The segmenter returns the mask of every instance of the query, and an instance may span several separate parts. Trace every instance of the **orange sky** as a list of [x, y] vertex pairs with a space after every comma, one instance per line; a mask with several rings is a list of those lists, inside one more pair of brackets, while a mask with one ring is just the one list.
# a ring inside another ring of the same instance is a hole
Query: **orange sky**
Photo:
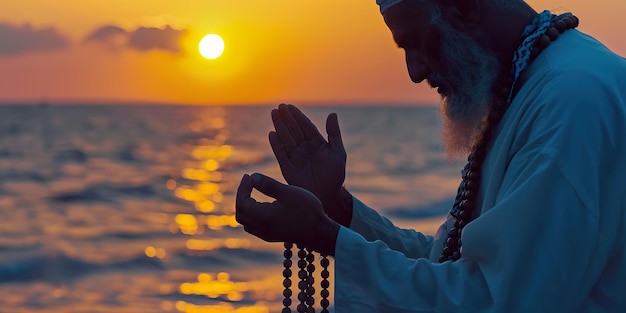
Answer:
[[[438, 95], [425, 85], [412, 85], [405, 70], [402, 51], [395, 46], [373, 0], [310, 1], [258, 0], [128, 0], [124, 1], [84, 0], [3, 0], [0, 16], [0, 101], [68, 101], [188, 103], [192, 104], [315, 103], [438, 103]], [[626, 30], [626, 0], [534, 0], [528, 2], [537, 10], [549, 9], [555, 12], [572, 11], [582, 20], [579, 29], [596, 37], [620, 55], [626, 55], [626, 42], [620, 34]], [[204, 60], [198, 53], [197, 42], [207, 33], [217, 33], [224, 38], [226, 46], [223, 56], [215, 60]], [[85, 40], [98, 29], [110, 31], [113, 35]]]

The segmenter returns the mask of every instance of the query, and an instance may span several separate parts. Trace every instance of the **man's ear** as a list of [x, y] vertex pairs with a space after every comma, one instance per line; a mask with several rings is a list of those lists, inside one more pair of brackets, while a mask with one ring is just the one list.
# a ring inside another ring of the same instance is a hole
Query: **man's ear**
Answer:
[[472, 29], [480, 24], [482, 9], [481, 11], [482, 0], [438, 0], [442, 10], [442, 13], [454, 27], [461, 30], [466, 29]]

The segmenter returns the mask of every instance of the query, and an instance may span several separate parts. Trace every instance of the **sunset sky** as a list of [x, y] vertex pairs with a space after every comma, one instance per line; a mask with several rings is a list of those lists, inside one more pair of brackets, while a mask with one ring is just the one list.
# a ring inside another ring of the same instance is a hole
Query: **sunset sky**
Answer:
[[[403, 52], [396, 47], [373, 0], [310, 1], [260, 0], [107, 0], [3, 0], [0, 15], [0, 102], [94, 102], [101, 103], [124, 102], [202, 104], [340, 103], [360, 104], [409, 103], [438, 103], [438, 95], [426, 85], [413, 85], [406, 74]], [[622, 33], [626, 30], [626, 0], [533, 0], [528, 2], [537, 10], [549, 9], [556, 13], [571, 11], [581, 19], [580, 30], [596, 37], [618, 54], [626, 55], [626, 41]], [[219, 34], [225, 41], [225, 52], [219, 59], [211, 60], [201, 58], [197, 46], [200, 39], [210, 33]]]

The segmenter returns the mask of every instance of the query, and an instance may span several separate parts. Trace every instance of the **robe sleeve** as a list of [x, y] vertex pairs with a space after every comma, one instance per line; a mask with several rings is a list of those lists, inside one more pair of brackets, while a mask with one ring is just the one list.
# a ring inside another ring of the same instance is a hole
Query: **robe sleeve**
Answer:
[[337, 313], [352, 312], [573, 312], [577, 301], [582, 301], [589, 289], [584, 287], [582, 281], [594, 252], [598, 235], [597, 220], [565, 177], [558, 165], [550, 156], [537, 156], [533, 164], [527, 164], [526, 170], [518, 167], [519, 173], [526, 178], [494, 208], [467, 226], [462, 234], [463, 258], [455, 262], [434, 263], [424, 258], [408, 258], [401, 253], [393, 250], [383, 241], [370, 241], [350, 229], [342, 227], [337, 238], [335, 257], [335, 308]]
[[369, 241], [381, 240], [391, 249], [402, 253], [407, 257], [413, 258], [428, 257], [433, 244], [433, 237], [425, 235], [412, 229], [404, 229], [394, 226], [390, 220], [380, 215], [374, 210], [368, 207], [355, 197], [353, 197], [353, 212], [350, 229], [360, 234], [364, 238]]

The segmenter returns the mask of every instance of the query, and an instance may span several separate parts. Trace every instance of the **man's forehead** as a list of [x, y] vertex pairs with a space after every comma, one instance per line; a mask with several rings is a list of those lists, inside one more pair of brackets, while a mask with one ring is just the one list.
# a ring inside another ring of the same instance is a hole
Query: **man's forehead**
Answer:
[[381, 14], [391, 7], [399, 3], [405, 1], [403, 0], [376, 0], [376, 2], [379, 6]]

